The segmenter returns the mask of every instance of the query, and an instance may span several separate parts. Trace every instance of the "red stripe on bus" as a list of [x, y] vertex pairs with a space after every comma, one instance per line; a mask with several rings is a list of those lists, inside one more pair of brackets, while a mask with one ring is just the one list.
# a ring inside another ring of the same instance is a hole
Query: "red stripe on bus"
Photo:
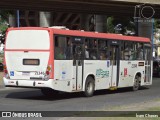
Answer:
[[13, 30], [47, 30], [48, 32], [52, 32], [52, 34], [68, 35], [73, 36], [85, 37], [98, 38], [113, 40], [123, 40], [130, 41], [145, 42], [149, 42], [147, 43], [151, 42], [149, 38], [134, 36], [128, 36], [115, 34], [107, 33], [101, 33], [89, 32], [85, 31], [71, 30], [67, 30], [57, 29], [51, 28], [35, 27], [21, 27], [19, 28], [9, 28], [7, 31], [7, 32]]
[[130, 41], [145, 42], [150, 42], [150, 39], [149, 38], [134, 36], [128, 36], [116, 34], [104, 33], [87, 32], [85, 31], [69, 30], [53, 29], [54, 33], [54, 34], [65, 35], [75, 36], [84, 37], [99, 38], [103, 39], [116, 40], [123, 40]]

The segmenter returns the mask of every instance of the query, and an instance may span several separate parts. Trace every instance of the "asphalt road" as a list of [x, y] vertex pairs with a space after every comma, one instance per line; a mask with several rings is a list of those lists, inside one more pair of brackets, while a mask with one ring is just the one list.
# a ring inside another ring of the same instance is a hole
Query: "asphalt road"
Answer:
[[41, 94], [40, 90], [34, 89], [23, 89], [19, 88], [15, 89], [11, 88], [12, 89], [0, 89], [0, 111], [31, 111], [29, 110], [36, 111], [95, 111], [102, 111], [106, 109], [121, 105], [129, 105], [135, 103], [142, 102], [146, 102], [155, 99], [159, 99], [160, 97], [159, 90], [160, 92], [160, 78], [154, 78], [153, 80], [153, 84], [149, 89], [147, 88], [142, 88], [141, 90], [134, 92], [129, 89], [120, 89], [116, 91], [103, 90], [101, 91], [96, 92], [94, 96], [89, 98], [85, 97], [84, 97], [82, 93], [61, 93], [58, 95], [54, 97], [50, 98], [45, 96]]

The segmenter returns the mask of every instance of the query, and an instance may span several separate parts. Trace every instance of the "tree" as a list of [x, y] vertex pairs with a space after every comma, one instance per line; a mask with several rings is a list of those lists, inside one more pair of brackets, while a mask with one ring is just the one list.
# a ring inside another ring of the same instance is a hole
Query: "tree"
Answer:
[[160, 29], [160, 21], [158, 19], [154, 19], [154, 29], [155, 31], [153, 32], [157, 32], [158, 29]]
[[7, 29], [9, 26], [8, 21], [7, 23], [9, 15], [13, 13], [9, 10], [0, 10], [0, 39], [1, 43], [4, 43], [5, 34]]
[[[124, 19], [124, 18], [115, 17], [111, 16], [113, 17], [108, 17], [107, 22], [107, 31], [110, 33], [114, 33], [127, 34], [127, 31], [131, 31], [133, 34], [135, 31], [135, 25], [132, 18], [128, 18], [130, 17]], [[119, 31], [120, 32], [117, 32], [117, 28]]]
[[113, 23], [114, 19], [114, 17], [108, 17], [107, 22], [107, 32], [111, 33], [115, 33], [114, 27], [115, 27]]

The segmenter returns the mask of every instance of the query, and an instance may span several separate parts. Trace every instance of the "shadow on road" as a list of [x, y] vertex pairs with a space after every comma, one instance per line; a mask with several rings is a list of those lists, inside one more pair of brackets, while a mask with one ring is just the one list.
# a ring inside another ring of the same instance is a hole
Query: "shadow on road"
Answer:
[[[84, 97], [83, 92], [71, 93], [60, 92], [60, 93], [55, 96], [47, 97], [49, 96], [45, 96], [40, 92], [42, 91], [35, 89], [34, 91], [33, 89], [31, 90], [15, 91], [10, 93], [5, 96], [7, 98], [18, 99], [22, 99], [37, 100], [50, 101], [63, 100], [67, 99], [80, 98]], [[95, 92], [94, 96], [106, 95], [119, 94], [127, 92], [134, 92], [130, 89], [132, 88], [122, 88], [114, 91], [108, 90], [100, 90]], [[145, 90], [149, 88], [143, 87], [141, 87], [141, 89], [139, 91]], [[136, 92], [138, 92], [137, 90]]]
[[158, 76], [154, 75], [156, 76], [153, 76], [153, 78], [160, 78], [160, 76], [156, 75]]

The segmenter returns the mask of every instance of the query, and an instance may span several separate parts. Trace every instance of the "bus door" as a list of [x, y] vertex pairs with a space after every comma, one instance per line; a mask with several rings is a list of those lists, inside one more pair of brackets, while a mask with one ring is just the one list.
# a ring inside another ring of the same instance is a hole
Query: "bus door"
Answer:
[[110, 68], [111, 72], [111, 83], [110, 88], [112, 89], [116, 89], [118, 87], [119, 79], [119, 66], [120, 62], [119, 58], [120, 60], [119, 56], [120, 58], [119, 54], [120, 50], [119, 51], [119, 46], [117, 42], [118, 41], [112, 41], [110, 48], [110, 60], [111, 60], [110, 64], [111, 70]]
[[145, 46], [144, 49], [144, 53], [145, 57], [144, 55], [145, 59], [145, 78], [144, 82], [147, 83], [151, 83], [151, 75], [152, 77], [151, 72], [151, 63], [152, 57], [151, 59], [152, 54], [151, 51], [151, 47], [147, 46]]
[[82, 89], [82, 75], [83, 71], [82, 73], [83, 61], [83, 38], [78, 37], [74, 37], [76, 38], [73, 38], [73, 44], [72, 42], [73, 48], [73, 79], [74, 77], [72, 84], [73, 82], [72, 86], [72, 90], [78, 91]]

